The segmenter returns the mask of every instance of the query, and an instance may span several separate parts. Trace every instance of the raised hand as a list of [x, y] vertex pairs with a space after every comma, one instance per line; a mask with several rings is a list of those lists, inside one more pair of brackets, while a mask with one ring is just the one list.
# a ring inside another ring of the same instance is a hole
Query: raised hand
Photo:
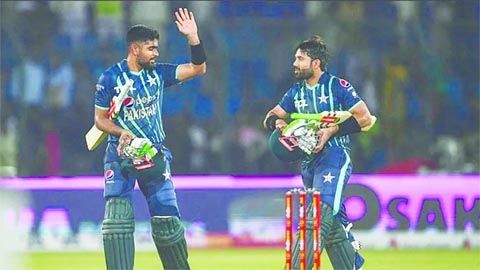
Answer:
[[198, 31], [196, 22], [194, 17], [193, 12], [189, 12], [187, 8], [179, 8], [179, 10], [175, 12], [176, 21], [175, 22], [179, 31], [180, 32], [186, 36], [188, 40], [190, 45], [195, 45], [199, 43], [200, 43], [200, 41], [198, 35]]

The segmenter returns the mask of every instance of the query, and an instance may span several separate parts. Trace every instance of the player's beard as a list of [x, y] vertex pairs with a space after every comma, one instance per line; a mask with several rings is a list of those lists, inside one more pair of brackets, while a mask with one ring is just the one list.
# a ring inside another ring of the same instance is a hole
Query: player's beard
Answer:
[[313, 70], [312, 68], [309, 68], [305, 69], [296, 69], [299, 71], [294, 73], [297, 81], [302, 81], [311, 78], [313, 75]]
[[155, 64], [154, 60], [152, 64], [151, 60], [153, 59], [150, 59], [146, 61], [138, 60], [138, 65], [142, 67], [143, 69], [150, 70], [154, 69]]

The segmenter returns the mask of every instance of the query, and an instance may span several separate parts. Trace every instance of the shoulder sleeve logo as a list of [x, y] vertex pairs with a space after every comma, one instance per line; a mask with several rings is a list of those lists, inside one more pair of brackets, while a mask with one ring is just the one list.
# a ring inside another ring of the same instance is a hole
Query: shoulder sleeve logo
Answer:
[[344, 79], [340, 79], [339, 81], [341, 86], [347, 88], [351, 87], [351, 84], [347, 81]]

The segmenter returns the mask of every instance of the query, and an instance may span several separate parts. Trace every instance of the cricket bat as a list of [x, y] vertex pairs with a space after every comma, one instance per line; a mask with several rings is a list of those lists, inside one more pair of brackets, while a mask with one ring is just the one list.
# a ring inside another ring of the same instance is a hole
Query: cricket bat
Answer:
[[[316, 114], [298, 113], [291, 113], [289, 118], [296, 119], [314, 120], [318, 122], [316, 125], [323, 128], [328, 127], [339, 124], [343, 122], [353, 115], [348, 111], [325, 111]], [[370, 125], [362, 128], [361, 131], [365, 132], [371, 129], [376, 122], [377, 118], [372, 114], [372, 121]]]
[[[117, 97], [116, 95], [113, 99], [108, 112], [110, 119], [115, 119], [118, 115], [125, 99], [129, 91], [133, 84], [133, 80], [130, 79], [120, 88], [120, 92]], [[94, 125], [90, 129], [85, 135], [86, 144], [89, 151], [93, 151], [93, 150], [100, 145], [107, 135], [107, 133], [100, 130]]]
[[335, 125], [337, 125], [343, 122], [352, 116], [352, 114], [348, 111], [325, 111], [318, 113], [314, 114], [300, 113], [291, 113], [289, 118], [296, 119], [314, 120], [318, 122], [317, 125], [320, 127], [329, 127]]

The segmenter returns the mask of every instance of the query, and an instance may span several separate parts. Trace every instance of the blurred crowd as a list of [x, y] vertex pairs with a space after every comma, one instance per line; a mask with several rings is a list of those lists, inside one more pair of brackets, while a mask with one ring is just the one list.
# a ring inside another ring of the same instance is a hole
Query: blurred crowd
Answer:
[[182, 63], [188, 61], [190, 52], [185, 39], [176, 29], [173, 13], [180, 7], [188, 7], [194, 12], [208, 57], [208, 71], [206, 75], [170, 88], [165, 92], [163, 114], [167, 138], [165, 143], [174, 153], [173, 169], [176, 174], [297, 174], [299, 164], [286, 164], [275, 159], [268, 149], [268, 133], [263, 129], [262, 122], [266, 112], [276, 104], [294, 81], [292, 64], [295, 44], [315, 33], [324, 37], [330, 52], [329, 72], [349, 80], [379, 120], [371, 132], [352, 136], [352, 157], [355, 173], [420, 173], [427, 172], [480, 173], [479, 148], [479, 2], [473, 1], [209, 1], [1, 1], [1, 86], [0, 99], [1, 175], [36, 176], [55, 175], [68, 176], [101, 174], [104, 144], [91, 153], [86, 149], [84, 135], [93, 124], [93, 99], [96, 81], [103, 70], [126, 57], [125, 32], [132, 24], [143, 23], [160, 31], [160, 62]]

